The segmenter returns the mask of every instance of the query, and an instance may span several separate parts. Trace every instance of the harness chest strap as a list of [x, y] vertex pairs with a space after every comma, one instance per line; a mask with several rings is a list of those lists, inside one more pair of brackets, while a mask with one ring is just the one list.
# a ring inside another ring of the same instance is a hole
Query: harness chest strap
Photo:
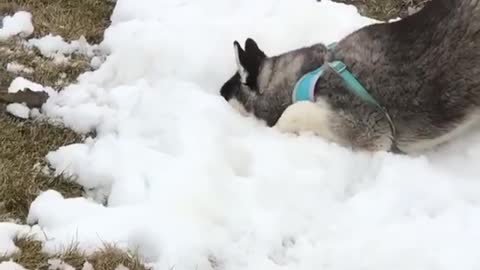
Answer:
[[[392, 119], [385, 107], [375, 100], [363, 86], [347, 68], [347, 67], [342, 61], [334, 61], [325, 63], [341, 77], [346, 84], [348, 89], [354, 94], [369, 105], [374, 107], [381, 111], [385, 116], [388, 122], [391, 132], [392, 147], [390, 151], [397, 153], [402, 153], [402, 151], [398, 148], [395, 140], [396, 136], [396, 129]], [[292, 100], [294, 103], [300, 101], [310, 101], [314, 102], [315, 98], [314, 91], [315, 91], [315, 87], [318, 81], [322, 76], [325, 71], [325, 64], [320, 67], [304, 75], [296, 84], [292, 96]], [[331, 44], [328, 49], [336, 45], [337, 44]]]

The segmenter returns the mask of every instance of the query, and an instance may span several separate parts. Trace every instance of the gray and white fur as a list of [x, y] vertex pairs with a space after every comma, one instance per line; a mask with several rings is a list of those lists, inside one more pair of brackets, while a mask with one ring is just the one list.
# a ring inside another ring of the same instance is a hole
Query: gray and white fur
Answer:
[[[245, 113], [249, 113], [284, 132], [310, 131], [328, 140], [352, 149], [371, 151], [391, 151], [394, 142], [399, 149], [407, 154], [427, 150], [449, 141], [479, 121], [480, 95], [480, 0], [432, 0], [420, 11], [402, 20], [390, 23], [378, 23], [361, 28], [342, 39], [331, 52], [322, 43], [302, 48], [269, 58], [257, 45], [253, 39], [247, 39], [243, 50], [238, 42], [234, 42], [235, 55], [239, 70], [221, 88], [221, 96]], [[321, 66], [324, 61], [342, 60], [374, 98], [388, 110], [397, 131], [394, 138], [388, 121], [383, 113], [372, 107], [347, 90], [343, 81], [333, 70], [327, 69], [315, 87], [315, 102], [300, 102], [292, 104], [292, 92], [297, 81], [305, 74]]]

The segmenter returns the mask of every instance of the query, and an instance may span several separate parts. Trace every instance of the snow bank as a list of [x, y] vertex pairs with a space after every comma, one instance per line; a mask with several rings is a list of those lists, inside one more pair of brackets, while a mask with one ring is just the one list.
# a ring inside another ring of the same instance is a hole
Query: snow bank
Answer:
[[93, 199], [78, 198], [66, 199], [53, 190], [42, 193], [32, 204], [28, 220], [41, 226], [47, 237], [45, 249], [52, 252], [76, 240], [87, 252], [112, 240], [122, 247], [137, 249], [158, 269], [190, 270], [195, 269], [328, 269], [332, 270], [461, 269], [479, 269], [480, 261], [477, 252], [480, 248], [480, 168], [477, 164], [480, 157], [479, 133], [470, 135], [434, 153], [414, 158], [381, 153], [355, 153], [307, 134], [298, 137], [279, 133], [254, 119], [242, 117], [217, 94], [221, 85], [234, 71], [233, 39], [242, 41], [248, 36], [255, 38], [268, 55], [315, 43], [335, 41], [352, 31], [375, 21], [359, 16], [354, 7], [327, 1], [291, 0], [183, 0], [118, 0], [112, 17], [113, 25], [107, 30], [103, 44], [111, 53], [99, 70], [81, 75], [78, 83], [51, 97], [44, 107], [46, 114], [81, 132], [96, 131], [97, 137], [80, 144], [69, 145], [50, 153], [46, 158], [57, 172], [75, 176], [75, 180], [86, 188]]
[[16, 35], [21, 35], [19, 36], [25, 37], [29, 36], [33, 33], [34, 29], [31, 20], [32, 16], [29, 12], [23, 11], [18, 11], [12, 16], [7, 16], [3, 18], [2, 22], [2, 26], [0, 29], [0, 40], [4, 40]]

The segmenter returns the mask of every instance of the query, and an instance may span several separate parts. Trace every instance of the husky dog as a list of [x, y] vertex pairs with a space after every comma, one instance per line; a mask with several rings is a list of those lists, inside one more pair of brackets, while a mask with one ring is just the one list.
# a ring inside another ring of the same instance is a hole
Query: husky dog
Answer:
[[[329, 49], [323, 44], [317, 44], [270, 57], [261, 50], [253, 39], [248, 38], [243, 49], [238, 42], [233, 42], [238, 70], [221, 88], [220, 93], [231, 104], [243, 113], [250, 114], [283, 132], [297, 133], [308, 131], [337, 144], [357, 150], [372, 151], [389, 151], [409, 154], [430, 149], [447, 142], [479, 121], [480, 95], [480, 0], [432, 0], [420, 11], [399, 21], [369, 25], [350, 34], [338, 42], [334, 48]], [[342, 61], [353, 75], [384, 110], [380, 110], [368, 103], [350, 90], [344, 79], [327, 64], [335, 60]], [[311, 100], [294, 102], [292, 95], [297, 82], [305, 75], [324, 65], [323, 73], [314, 85]]]

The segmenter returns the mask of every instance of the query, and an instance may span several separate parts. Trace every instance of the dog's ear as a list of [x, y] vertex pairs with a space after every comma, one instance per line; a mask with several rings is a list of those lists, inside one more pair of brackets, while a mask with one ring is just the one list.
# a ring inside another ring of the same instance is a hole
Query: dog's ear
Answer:
[[234, 41], [234, 49], [236, 61], [238, 72], [240, 76], [241, 82], [246, 85], [246, 81], [249, 75], [248, 71], [247, 70], [248, 65], [247, 61], [246, 52], [241, 48], [240, 44], [236, 41]]
[[259, 72], [260, 66], [262, 62], [266, 56], [264, 52], [260, 50], [258, 46], [254, 40], [249, 38], [245, 43], [245, 50], [242, 49], [238, 41], [234, 41], [234, 48], [238, 72], [240, 74], [241, 82], [247, 85], [251, 88], [256, 90], [256, 85], [257, 77]]
[[259, 59], [260, 61], [266, 58], [266, 54], [261, 50], [260, 49], [257, 44], [253, 39], [249, 38], [248, 38], [245, 43], [245, 50], [248, 54], [255, 55], [255, 57]]

